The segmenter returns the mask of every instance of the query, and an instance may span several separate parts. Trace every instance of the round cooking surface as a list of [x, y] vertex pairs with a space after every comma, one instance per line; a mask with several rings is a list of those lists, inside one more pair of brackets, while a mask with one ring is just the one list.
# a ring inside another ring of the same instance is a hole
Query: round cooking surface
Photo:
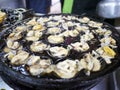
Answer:
[[[51, 15], [29, 18], [20, 22], [19, 22], [5, 30], [0, 34], [1, 43], [0, 41], [1, 46], [0, 57], [0, 71], [4, 74], [11, 78], [11, 80], [16, 81], [19, 83], [23, 84], [28, 87], [39, 87], [54, 88], [58, 87], [61, 88], [72, 88], [72, 86], [86, 85], [93, 82], [116, 69], [119, 65], [120, 44], [119, 40], [120, 38], [119, 34], [112, 26], [108, 24], [92, 18], [87, 16], [82, 16], [66, 14], [60, 14], [56, 15]], [[3, 70], [4, 67], [4, 72]]]
[[[41, 90], [41, 88], [35, 88], [37, 87], [30, 88], [20, 84], [13, 81], [9, 78], [4, 75], [1, 75], [2, 79], [12, 88], [16, 90], [27, 90], [27, 89], [31, 90], [35, 89], [33, 90]], [[71, 88], [68, 89], [71, 90], [81, 90], [79, 89], [85, 90], [86, 89], [87, 90], [92, 88], [98, 84], [103, 78], [100, 79], [94, 82], [89, 83], [89, 84], [81, 86], [83, 85], [80, 85], [79, 87], [79, 85], [75, 87]], [[50, 89], [46, 88], [48, 89], [42, 88], [42, 90], [52, 90]], [[52, 89], [55, 90], [60, 90], [62, 89], [57, 88]], [[65, 90], [69, 88], [64, 88], [61, 90]]]

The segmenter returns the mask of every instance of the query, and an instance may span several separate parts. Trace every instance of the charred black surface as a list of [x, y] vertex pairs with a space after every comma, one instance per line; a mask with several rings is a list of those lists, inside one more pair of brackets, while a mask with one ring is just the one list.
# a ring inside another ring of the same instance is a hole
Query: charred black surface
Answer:
[[[90, 80], [90, 82], [91, 82], [97, 79], [95, 78], [100, 78], [105, 75], [112, 72], [114, 70], [120, 65], [120, 57], [119, 59], [120, 52], [119, 47], [120, 49], [120, 36], [113, 27], [105, 23], [102, 27], [104, 28], [108, 28], [110, 27], [113, 33], [113, 36], [112, 36], [117, 42], [118, 49], [116, 50], [117, 54], [116, 58], [113, 61], [112, 59], [112, 64], [108, 65], [107, 65], [103, 59], [104, 58], [99, 57], [100, 62], [101, 60], [102, 66], [101, 71], [95, 73], [92, 72], [90, 76], [86, 76], [84, 73], [84, 70], [79, 73], [72, 79], [67, 79], [69, 80], [63, 79], [61, 79], [57, 77], [52, 72], [52, 74], [35, 77], [32, 77], [27, 70], [29, 68], [25, 65], [17, 66], [13, 66], [11, 65], [9, 60], [3, 57], [5, 53], [3, 52], [2, 51], [5, 46], [6, 46], [5, 41], [6, 37], [11, 33], [11, 29], [8, 29], [3, 32], [1, 32], [0, 39], [1, 37], [0, 45], [0, 49], [3, 49], [0, 52], [0, 71], [7, 75], [8, 73], [8, 77], [10, 77], [14, 80], [13, 78], [15, 77], [15, 80], [18, 80], [18, 83], [25, 83], [25, 85], [26, 87], [28, 83], [28, 87], [33, 84], [33, 88], [35, 86], [40, 86], [45, 88], [45, 84], [46, 85], [50, 83], [52, 83], [47, 87], [53, 86], [61, 88], [63, 84], [63, 87], [65, 82], [65, 87], [67, 87], [67, 84], [74, 85], [75, 85], [74, 82], [77, 83], [79, 82], [81, 85], [82, 87], [82, 84], [86, 84], [86, 82]], [[71, 50], [69, 55], [66, 57], [62, 59], [54, 58], [50, 56], [48, 51], [42, 52], [44, 53], [39, 53], [31, 52], [30, 47], [30, 45], [34, 42], [28, 42], [28, 41], [24, 39], [26, 35], [26, 32], [23, 32], [22, 35], [22, 39], [18, 40], [19, 41], [22, 46], [23, 44], [23, 49], [31, 54], [32, 54], [36, 55], [41, 56], [42, 59], [47, 59], [49, 58], [53, 60], [52, 62], [53, 64], [57, 64], [58, 62], [62, 61], [66, 58], [75, 59], [79, 59], [83, 57], [86, 52], [90, 52], [98, 47], [99, 47], [100, 44], [99, 39], [103, 37], [104, 36], [97, 37], [97, 35], [93, 33], [96, 38], [91, 40], [92, 41], [88, 41], [90, 48], [88, 51], [82, 52], [78, 52], [74, 50]], [[74, 37], [69, 37], [65, 38], [65, 42], [58, 45], [59, 46], [67, 47], [65, 46], [68, 45], [74, 42], [75, 42], [80, 39], [79, 34], [78, 36], [73, 38]], [[45, 35], [38, 41], [41, 41], [41, 39], [44, 43], [49, 44], [52, 46], [56, 46], [55, 44], [51, 44], [47, 41], [47, 37], [50, 35]], [[88, 28], [91, 30], [95, 30], [97, 28], [90, 28], [92, 27]], [[69, 27], [69, 30], [74, 29], [74, 27]], [[85, 32], [81, 32], [80, 35], [83, 35], [84, 33]], [[17, 24], [13, 26], [15, 27], [14, 28], [18, 25]], [[74, 21], [73, 19], [73, 22], [77, 22], [79, 21]], [[4, 68], [5, 68], [5, 70], [1, 70]], [[16, 76], [21, 75], [18, 77]], [[25, 75], [22, 75], [23, 73]], [[30, 29], [32, 28], [31, 26]], [[60, 84], [63, 83], [62, 85]], [[66, 14], [65, 16], [67, 16]], [[22, 74], [20, 74], [21, 72]], [[19, 72], [16, 72], [17, 71]]]

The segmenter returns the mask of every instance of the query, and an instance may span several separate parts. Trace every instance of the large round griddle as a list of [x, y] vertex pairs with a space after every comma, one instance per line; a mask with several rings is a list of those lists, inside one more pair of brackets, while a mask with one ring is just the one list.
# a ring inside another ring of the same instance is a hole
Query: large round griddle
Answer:
[[[118, 54], [116, 58], [112, 60], [112, 64], [107, 65], [107, 67], [100, 71], [95, 73], [91, 73], [91, 75], [89, 76], [81, 75], [83, 76], [78, 75], [77, 77], [69, 79], [61, 79], [45, 78], [41, 78], [35, 77], [28, 75], [29, 76], [19, 73], [21, 72], [18, 72], [9, 67], [2, 61], [3, 57], [3, 55], [4, 54], [0, 53], [1, 60], [0, 61], [0, 69], [1, 75], [5, 75], [7, 77], [11, 78], [12, 81], [28, 87], [34, 88], [34, 87], [38, 89], [45, 88], [50, 89], [50, 90], [55, 88], [59, 89], [63, 89], [77, 87], [78, 85], [82, 87], [82, 86], [87, 85], [91, 83], [94, 83], [99, 80], [106, 75], [113, 72], [115, 70], [120, 66], [120, 36], [119, 34], [114, 27], [108, 24], [109, 23], [101, 22], [104, 24], [104, 28], [105, 27], [111, 30], [112, 31], [112, 35], [116, 41], [117, 42], [118, 50], [117, 49], [118, 53]], [[0, 33], [0, 49], [2, 53], [2, 50], [5, 44], [4, 38], [9, 35], [12, 31], [12, 28], [14, 28], [18, 25], [22, 24], [22, 22], [24, 22], [30, 19], [28, 17], [28, 19], [18, 22], [13, 25], [12, 25], [4, 30]], [[94, 20], [98, 22], [100, 22], [102, 21], [95, 19], [94, 19], [88, 16], [91, 20]], [[39, 16], [42, 17], [48, 17], [52, 15], [46, 15], [44, 16]], [[84, 16], [75, 15], [78, 17], [82, 17]], [[70, 14], [62, 14], [63, 15], [72, 15]], [[61, 15], [61, 14], [57, 14], [57, 15]]]

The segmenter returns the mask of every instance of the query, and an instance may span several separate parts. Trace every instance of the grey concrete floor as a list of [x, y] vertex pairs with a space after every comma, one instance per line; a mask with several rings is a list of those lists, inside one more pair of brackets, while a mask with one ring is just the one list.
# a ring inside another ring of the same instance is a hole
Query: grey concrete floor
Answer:
[[13, 9], [18, 8], [25, 8], [26, 4], [25, 6], [25, 0], [0, 0], [0, 8], [9, 8]]

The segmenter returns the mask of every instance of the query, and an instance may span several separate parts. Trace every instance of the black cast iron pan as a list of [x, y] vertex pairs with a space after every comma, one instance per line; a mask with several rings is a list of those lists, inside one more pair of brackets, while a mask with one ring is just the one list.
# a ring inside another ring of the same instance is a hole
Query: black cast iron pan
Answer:
[[[101, 22], [103, 23], [105, 28], [107, 28], [111, 30], [113, 34], [112, 35], [117, 42], [118, 50], [117, 49], [118, 54], [116, 58], [113, 61], [112, 59], [112, 64], [108, 65], [107, 66], [107, 67], [100, 71], [95, 73], [91, 73], [91, 75], [89, 76], [82, 75], [78, 75], [77, 77], [69, 79], [49, 78], [41, 78], [35, 77], [28, 75], [29, 76], [25, 75], [21, 74], [21, 73], [16, 71], [9, 67], [2, 61], [3, 57], [3, 53], [0, 53], [1, 60], [0, 61], [0, 72], [1, 72], [0, 74], [5, 75], [10, 78], [11, 78], [12, 81], [28, 87], [33, 88], [41, 89], [42, 88], [43, 90], [47, 88], [47, 90], [50, 89], [50, 90], [53, 89], [51, 90], [58, 89], [69, 89], [74, 87], [87, 85], [91, 83], [95, 83], [96, 81], [101, 80], [101, 78], [108, 74], [113, 72], [115, 70], [120, 66], [120, 35], [113, 26], [109, 25], [109, 24], [96, 19], [92, 18], [88, 16], [91, 20], [95, 20], [96, 21]], [[2, 50], [5, 44], [4, 38], [12, 31], [12, 28], [14, 28], [18, 25], [21, 24], [27, 20], [29, 20], [29, 17], [28, 19], [18, 22], [10, 27], [4, 30], [0, 33], [0, 52], [2, 52]], [[43, 17], [47, 17], [52, 15], [46, 15], [44, 16], [40, 16]], [[79, 17], [83, 17], [84, 15], [81, 16], [77, 15], [75, 16]], [[62, 14], [63, 15], [72, 15], [70, 14]], [[61, 14], [57, 14], [57, 15], [61, 15]]]

